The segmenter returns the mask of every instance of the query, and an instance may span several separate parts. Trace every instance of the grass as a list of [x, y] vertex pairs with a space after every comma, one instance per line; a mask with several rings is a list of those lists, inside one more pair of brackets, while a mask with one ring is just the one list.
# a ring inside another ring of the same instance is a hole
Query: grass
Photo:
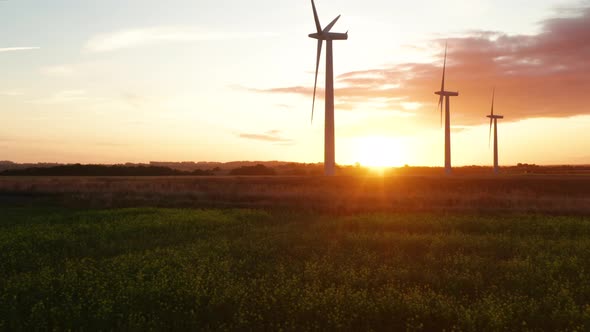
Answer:
[[441, 214], [409, 213], [357, 214], [345, 216], [234, 209], [167, 209], [145, 208], [104, 210], [69, 210], [61, 208], [31, 208], [3, 207], [0, 221], [0, 330], [298, 330], [448, 330], [463, 331], [548, 330], [581, 331], [590, 330], [590, 218], [582, 216]]
[[580, 175], [528, 175], [522, 176], [504, 175], [500, 176], [468, 176], [438, 177], [434, 176], [346, 177], [327, 178], [323, 177], [146, 177], [0, 177], [0, 205], [9, 203], [15, 205], [20, 203], [36, 206], [42, 204], [92, 208], [152, 207], [229, 208], [241, 208], [303, 211], [316, 213], [343, 214], [375, 212], [486, 213], [542, 213], [564, 215], [590, 215], [590, 176]]

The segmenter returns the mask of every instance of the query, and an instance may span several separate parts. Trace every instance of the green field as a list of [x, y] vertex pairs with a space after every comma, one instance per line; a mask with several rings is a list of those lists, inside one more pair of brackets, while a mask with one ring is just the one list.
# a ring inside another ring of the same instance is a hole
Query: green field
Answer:
[[249, 209], [130, 209], [86, 210], [58, 208], [0, 207], [0, 330], [228, 330], [461, 330], [465, 331], [552, 330], [586, 331], [590, 329], [590, 217], [578, 216], [561, 217], [531, 214], [409, 213], [354, 214], [339, 216], [309, 212], [292, 213]]

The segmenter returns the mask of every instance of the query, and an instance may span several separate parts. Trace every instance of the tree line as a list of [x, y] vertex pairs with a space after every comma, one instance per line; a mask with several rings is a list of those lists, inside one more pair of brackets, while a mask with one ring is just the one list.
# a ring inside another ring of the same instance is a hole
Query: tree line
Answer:
[[[220, 175], [221, 170], [217, 168], [210, 170], [203, 170], [199, 169], [191, 171], [185, 171], [162, 166], [137, 166], [115, 165], [91, 165], [73, 164], [71, 165], [62, 165], [50, 167], [34, 167], [22, 169], [11, 169], [0, 172], [0, 176], [207, 176]], [[229, 171], [229, 175], [242, 176], [269, 176], [276, 175], [276, 171], [272, 168], [260, 164], [253, 166], [244, 166], [233, 169]]]
[[213, 170], [205, 170], [183, 171], [172, 169], [167, 167], [153, 166], [134, 166], [112, 165], [88, 165], [74, 164], [72, 165], [63, 165], [51, 167], [35, 167], [31, 168], [6, 170], [0, 173], [0, 175], [7, 176], [191, 176], [207, 176], [214, 175]]

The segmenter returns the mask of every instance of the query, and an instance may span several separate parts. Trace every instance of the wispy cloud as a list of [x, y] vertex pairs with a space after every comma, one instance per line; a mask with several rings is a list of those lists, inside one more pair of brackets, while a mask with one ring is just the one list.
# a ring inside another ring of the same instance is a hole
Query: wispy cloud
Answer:
[[267, 33], [243, 33], [213, 32], [190, 27], [154, 27], [150, 28], [141, 28], [124, 30], [115, 32], [98, 35], [91, 38], [85, 45], [85, 50], [92, 52], [104, 52], [165, 42], [191, 42], [234, 39], [248, 39], [273, 36], [275, 34]]
[[126, 104], [133, 108], [138, 109], [144, 106], [149, 103], [149, 99], [147, 96], [140, 94], [129, 92], [123, 92], [120, 96], [120, 100], [124, 102]]
[[49, 66], [41, 68], [41, 73], [51, 76], [57, 76], [61, 77], [70, 76], [74, 74], [75, 73], [75, 69], [70, 65], [56, 65], [52, 66]]
[[99, 141], [95, 142], [92, 143], [92, 144], [98, 147], [109, 148], [119, 148], [128, 147], [129, 145], [129, 144], [117, 142]]
[[21, 51], [32, 50], [36, 50], [41, 48], [39, 47], [9, 47], [7, 48], [0, 48], [0, 53], [7, 52]]
[[65, 90], [56, 93], [52, 96], [45, 98], [30, 101], [30, 103], [37, 104], [58, 104], [75, 102], [84, 101], [100, 101], [100, 99], [93, 98], [87, 95], [87, 91], [83, 90]]
[[24, 95], [24, 92], [20, 90], [8, 90], [4, 91], [0, 91], [0, 95], [7, 96], [20, 96]]
[[290, 139], [285, 138], [280, 136], [281, 132], [278, 130], [272, 130], [261, 134], [245, 133], [240, 133], [238, 136], [245, 139], [256, 140], [275, 143], [290, 143], [294, 142]]

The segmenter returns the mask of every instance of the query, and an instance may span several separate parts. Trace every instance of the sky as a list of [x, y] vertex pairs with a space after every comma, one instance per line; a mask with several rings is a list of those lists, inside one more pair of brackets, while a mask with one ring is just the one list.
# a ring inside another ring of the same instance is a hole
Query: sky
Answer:
[[[315, 121], [310, 121], [316, 50], [316, 41], [306, 36], [315, 30], [310, 0], [197, 1], [105, 0], [95, 2], [72, 0], [0, 0], [0, 159], [18, 162], [111, 163], [162, 161], [205, 161], [278, 160], [304, 162], [323, 162], [323, 97], [325, 54], [320, 65]], [[451, 101], [453, 165], [489, 165], [493, 163], [489, 140], [489, 119], [492, 89], [496, 89], [495, 112], [506, 116], [499, 123], [500, 164], [590, 164], [590, 42], [590, 1], [528, 1], [489, 0], [409, 1], [371, 0], [316, 0], [316, 6], [323, 26], [342, 13], [332, 32], [349, 32], [349, 41], [334, 41], [337, 163], [382, 166], [416, 165], [441, 166], [444, 161], [444, 134], [434, 92], [440, 88], [444, 47], [448, 42], [447, 89], [461, 93]]]

